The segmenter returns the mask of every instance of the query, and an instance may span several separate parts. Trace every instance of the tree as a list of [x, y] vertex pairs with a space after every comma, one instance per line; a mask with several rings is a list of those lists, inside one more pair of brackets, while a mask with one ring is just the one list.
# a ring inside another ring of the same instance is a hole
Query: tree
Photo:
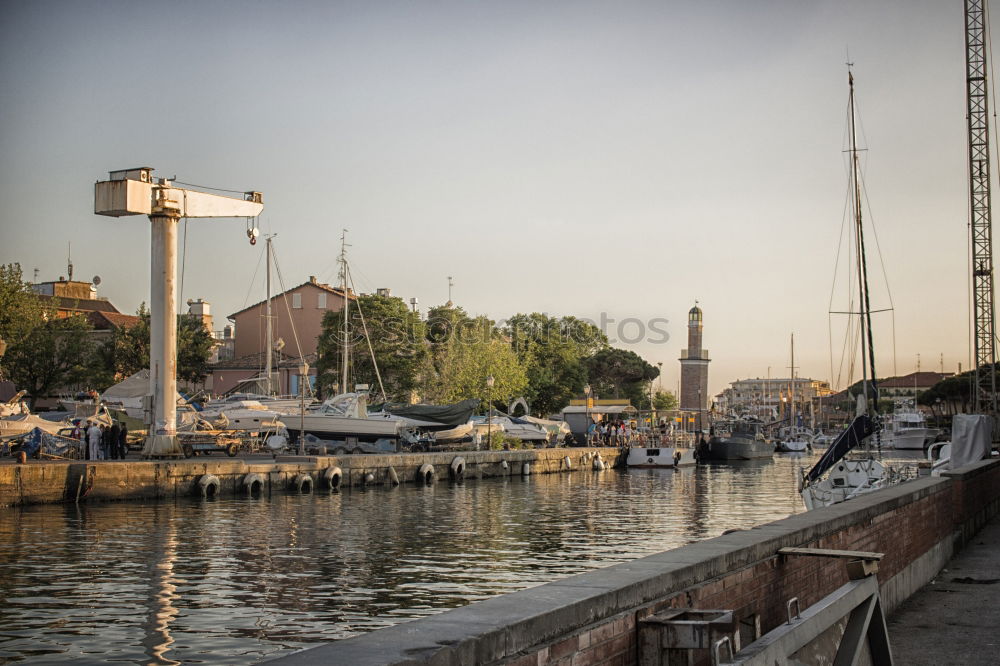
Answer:
[[177, 346], [177, 375], [178, 379], [192, 383], [201, 383], [208, 373], [208, 361], [211, 356], [215, 341], [212, 335], [206, 328], [201, 318], [196, 315], [188, 314], [178, 315]]
[[584, 361], [597, 350], [606, 346], [607, 342], [606, 336], [595, 326], [572, 317], [557, 318], [536, 312], [529, 314], [516, 314], [508, 320], [504, 332], [525, 369], [528, 382], [526, 394], [533, 412], [542, 416], [559, 411], [568, 405], [573, 396], [581, 394], [587, 379], [587, 372]]
[[76, 315], [63, 318], [51, 317], [31, 329], [23, 339], [8, 349], [4, 358], [11, 379], [19, 386], [29, 392], [32, 410], [38, 398], [49, 395], [55, 389], [68, 387], [84, 381], [92, 375], [95, 346], [90, 334], [92, 328], [85, 316]]
[[[362, 295], [349, 308], [348, 330], [350, 359], [349, 376], [351, 381], [377, 387], [379, 375], [389, 400], [408, 402], [412, 391], [417, 387], [426, 359], [425, 325], [417, 313], [411, 311], [401, 298], [376, 295]], [[340, 384], [343, 359], [343, 311], [330, 311], [324, 317], [321, 334], [318, 341], [318, 372], [320, 391], [326, 391], [334, 384]]]
[[[525, 370], [509, 343], [495, 336], [487, 328], [483, 335], [453, 340], [440, 357], [440, 370], [431, 380], [426, 389], [427, 398], [432, 401], [450, 403], [472, 398], [479, 399], [485, 404], [491, 399], [494, 405], [505, 405], [510, 400], [523, 394], [528, 382]], [[485, 382], [489, 376], [494, 377], [494, 386], [490, 390]], [[484, 328], [492, 322], [481, 318], [478, 324]]]
[[655, 392], [653, 400], [653, 408], [659, 411], [670, 411], [678, 409], [678, 400], [675, 394], [669, 391], [659, 390]]
[[611, 393], [616, 397], [628, 397], [633, 406], [639, 407], [644, 400], [648, 405], [648, 383], [659, 376], [659, 369], [651, 365], [633, 352], [616, 348], [607, 348], [599, 351], [586, 361], [591, 384], [599, 394]]
[[[97, 376], [105, 386], [128, 377], [139, 371], [150, 367], [150, 313], [143, 302], [136, 313], [140, 321], [129, 327], [118, 327], [98, 351], [100, 372]], [[204, 326], [200, 317], [188, 314], [178, 315], [177, 336], [177, 378], [191, 383], [200, 383], [208, 373], [208, 361], [215, 343], [211, 334]]]
[[[46, 312], [36, 294], [32, 292], [28, 283], [23, 280], [22, 271], [19, 263], [0, 265], [0, 341], [5, 342], [8, 347], [13, 348], [25, 340], [35, 328], [43, 323]], [[6, 363], [2, 354], [0, 354], [0, 376], [3, 376]]]

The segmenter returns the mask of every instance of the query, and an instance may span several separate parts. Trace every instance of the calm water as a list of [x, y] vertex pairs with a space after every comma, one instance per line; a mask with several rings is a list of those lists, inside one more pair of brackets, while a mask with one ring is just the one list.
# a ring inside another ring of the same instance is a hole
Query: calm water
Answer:
[[705, 466], [677, 471], [647, 470], [557, 475], [335, 492], [300, 496], [281, 494], [262, 499], [181, 500], [176, 502], [57, 505], [0, 510], [0, 662], [249, 663], [308, 645], [341, 638], [718, 535], [730, 528], [747, 528], [803, 510], [796, 489], [799, 472], [816, 458], [785, 455], [763, 463]]

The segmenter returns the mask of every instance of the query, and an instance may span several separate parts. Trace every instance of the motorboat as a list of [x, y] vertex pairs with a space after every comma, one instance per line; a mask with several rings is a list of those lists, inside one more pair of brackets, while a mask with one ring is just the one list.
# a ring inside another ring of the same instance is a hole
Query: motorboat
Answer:
[[781, 453], [804, 453], [812, 450], [812, 441], [813, 437], [811, 432], [803, 428], [789, 428], [775, 441], [775, 451]]
[[211, 409], [207, 408], [198, 413], [199, 419], [210, 424], [215, 430], [241, 430], [253, 432], [268, 431], [274, 432], [283, 428], [282, 418], [291, 418], [276, 410], [268, 409], [257, 400], [240, 400], [238, 401], [227, 401], [223, 403], [214, 405]]
[[763, 423], [756, 418], [745, 416], [734, 421], [716, 423], [713, 427], [715, 434], [706, 442], [699, 445], [699, 457], [706, 460], [726, 461], [735, 460], [747, 460], [773, 457], [774, 447], [763, 435]]
[[626, 459], [626, 466], [632, 468], [673, 468], [696, 464], [695, 450], [686, 448], [664, 446], [662, 447], [630, 447]]
[[900, 450], [923, 450], [926, 442], [930, 440], [934, 434], [932, 429], [927, 427], [925, 415], [916, 406], [912, 398], [896, 399], [894, 406], [894, 410], [890, 418], [888, 427], [883, 434], [883, 444], [892, 448]]
[[389, 414], [384, 414], [370, 418], [367, 412], [367, 394], [362, 392], [339, 394], [325, 401], [318, 406], [304, 412], [297, 418], [293, 415], [286, 418], [285, 424], [290, 437], [294, 442], [302, 431], [322, 440], [340, 440], [353, 439], [369, 441], [375, 441], [382, 438], [399, 439], [402, 428], [406, 425], [404, 420]]

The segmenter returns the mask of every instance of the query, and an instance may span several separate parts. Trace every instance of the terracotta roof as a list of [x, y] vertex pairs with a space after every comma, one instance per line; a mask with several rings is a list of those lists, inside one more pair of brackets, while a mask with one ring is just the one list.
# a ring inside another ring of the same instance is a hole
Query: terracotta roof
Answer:
[[[279, 294], [272, 295], [271, 300], [280, 302], [279, 299], [285, 294], [289, 294], [305, 286], [312, 286], [324, 291], [343, 297], [343, 290], [333, 287], [327, 284], [310, 280]], [[229, 319], [255, 308], [260, 307], [265, 305], [266, 299], [256, 303], [229, 315]], [[349, 291], [347, 297], [357, 301], [357, 295]]]
[[54, 306], [58, 309], [73, 312], [101, 312], [120, 313], [108, 300], [90, 299], [76, 299], [45, 295], [38, 295], [37, 297], [43, 304], [50, 304]]
[[[261, 370], [265, 364], [265, 352], [259, 352], [228, 360], [219, 361], [209, 366], [209, 371], [243, 369]], [[277, 352], [273, 358], [274, 367], [279, 368], [296, 368], [302, 361], [296, 356], [285, 356]], [[304, 355], [304, 361], [314, 368], [317, 362], [318, 356], [314, 353]]]
[[886, 378], [878, 383], [880, 388], [912, 388], [915, 386], [919, 388], [924, 388], [932, 386], [942, 380], [952, 376], [952, 373], [944, 373], [925, 371], [921, 371], [902, 376]]
[[140, 317], [133, 315], [128, 315], [117, 312], [100, 312], [94, 311], [88, 313], [88, 319], [96, 330], [106, 330], [122, 328], [130, 328], [136, 325], [141, 321]]

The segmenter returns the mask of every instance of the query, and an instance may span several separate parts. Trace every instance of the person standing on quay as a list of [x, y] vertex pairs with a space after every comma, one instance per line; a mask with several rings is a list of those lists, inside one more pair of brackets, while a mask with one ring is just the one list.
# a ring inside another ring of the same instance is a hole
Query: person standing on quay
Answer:
[[119, 446], [120, 432], [120, 428], [117, 421], [113, 421], [109, 431], [109, 451], [111, 459], [117, 459], [121, 458]]
[[92, 422], [86, 432], [86, 435], [88, 443], [88, 460], [99, 460], [102, 431], [96, 422]]
[[101, 446], [102, 460], [109, 460], [111, 453], [110, 427], [106, 425], [101, 425]]
[[128, 453], [127, 437], [128, 433], [127, 425], [122, 421], [120, 428], [118, 442], [118, 446], [120, 457], [123, 461]]

